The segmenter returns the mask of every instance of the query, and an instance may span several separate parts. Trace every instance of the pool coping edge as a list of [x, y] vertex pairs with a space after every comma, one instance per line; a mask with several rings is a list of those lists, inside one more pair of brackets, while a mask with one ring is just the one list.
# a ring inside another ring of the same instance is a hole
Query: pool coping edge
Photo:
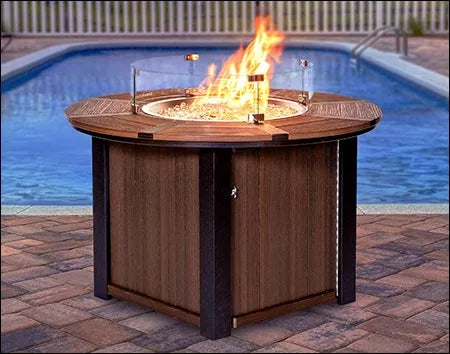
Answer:
[[[449, 214], [449, 204], [357, 204], [357, 215], [395, 214]], [[93, 214], [93, 210], [92, 205], [67, 206], [45, 205], [36, 205], [32, 206], [28, 205], [1, 205], [1, 216], [13, 216], [66, 215], [85, 215], [89, 216]]]
[[[194, 46], [217, 47], [217, 37], [205, 39], [194, 39], [182, 41], [178, 38], [173, 38], [142, 40], [92, 41], [81, 42], [51, 46], [1, 64], [1, 78], [2, 82], [57, 57], [76, 51], [87, 49], [99, 49], [133, 47], [190, 47]], [[447, 99], [449, 98], [449, 78], [443, 75], [402, 59], [401, 55], [395, 53], [385, 52], [369, 47], [362, 55], [362, 59], [391, 73], [397, 75]], [[345, 42], [322, 41], [312, 40], [302, 40], [287, 38], [284, 46], [291, 47], [301, 47], [306, 45], [311, 48], [330, 49], [344, 51], [350, 53], [356, 44]], [[248, 41], [220, 38], [221, 47], [235, 46]]]

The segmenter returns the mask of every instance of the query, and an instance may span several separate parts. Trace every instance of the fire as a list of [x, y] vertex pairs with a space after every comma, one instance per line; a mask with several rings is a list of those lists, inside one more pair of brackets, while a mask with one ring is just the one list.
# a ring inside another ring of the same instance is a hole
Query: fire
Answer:
[[[242, 46], [225, 61], [219, 73], [216, 78], [216, 64], [211, 64], [208, 68], [208, 75], [198, 88], [206, 94], [196, 98], [192, 106], [198, 108], [211, 102], [210, 97], [221, 98], [221, 103], [228, 107], [236, 109], [246, 106], [252, 106], [257, 108], [258, 112], [264, 112], [268, 105], [269, 93], [270, 89], [269, 82], [273, 75], [274, 67], [275, 62], [279, 63], [282, 52], [281, 44], [284, 39], [284, 35], [280, 32], [267, 30], [270, 22], [270, 16], [263, 18], [258, 16], [255, 23], [256, 27], [255, 39], [244, 49]], [[264, 80], [260, 82], [249, 82], [248, 75], [264, 75]]]

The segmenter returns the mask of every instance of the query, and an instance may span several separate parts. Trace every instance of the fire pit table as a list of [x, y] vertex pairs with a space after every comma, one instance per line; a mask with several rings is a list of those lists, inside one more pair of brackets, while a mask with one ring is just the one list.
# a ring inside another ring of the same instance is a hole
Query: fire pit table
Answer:
[[[198, 121], [173, 119], [135, 109], [130, 105], [131, 95], [123, 93], [88, 99], [74, 104], [66, 110], [68, 120], [75, 129], [92, 136], [94, 225], [94, 294], [102, 299], [114, 296], [144, 305], [200, 326], [202, 334], [213, 339], [229, 335], [232, 327], [237, 327], [336, 299], [341, 305], [355, 300], [356, 195], [357, 136], [374, 128], [381, 118], [381, 111], [376, 105], [357, 99], [329, 93], [314, 93], [306, 112], [257, 124], [240, 121]], [[146, 104], [186, 97], [186, 89], [140, 91], [132, 103], [141, 107]], [[299, 90], [272, 89], [269, 98], [298, 104]]]

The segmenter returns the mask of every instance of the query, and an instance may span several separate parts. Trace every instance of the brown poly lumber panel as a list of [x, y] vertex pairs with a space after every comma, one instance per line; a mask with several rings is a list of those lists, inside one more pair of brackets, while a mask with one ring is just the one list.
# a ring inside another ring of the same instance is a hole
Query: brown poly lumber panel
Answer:
[[378, 119], [381, 115], [381, 111], [378, 106], [364, 101], [342, 101], [344, 102], [322, 103], [315, 103], [311, 104], [307, 113], [308, 116], [319, 117], [324, 117], [370, 121]]
[[[288, 132], [290, 140], [296, 140], [317, 138], [330, 137], [338, 135], [350, 134], [354, 133], [356, 136], [359, 131], [371, 128], [370, 122], [366, 122], [353, 120], [346, 120], [330, 118], [324, 119], [321, 118], [316, 121], [312, 121], [304, 124], [294, 124], [287, 126], [283, 126], [282, 129]], [[329, 129], [330, 126], [334, 126], [332, 130]]]
[[71, 106], [66, 110], [66, 114], [72, 117], [82, 116], [86, 117], [93, 116], [114, 115], [125, 114], [132, 114], [129, 100], [123, 100], [104, 98], [91, 98]]
[[[267, 120], [262, 124], [250, 124], [246, 122], [204, 121], [191, 121], [175, 120], [148, 115], [141, 112], [137, 114], [131, 113], [130, 97], [129, 93], [114, 94], [85, 100], [74, 104], [66, 110], [66, 114], [71, 124], [76, 128], [82, 130], [86, 133], [99, 134], [111, 139], [132, 138], [147, 144], [163, 145], [171, 142], [195, 146], [202, 143], [215, 144], [229, 143], [232, 147], [236, 143], [252, 145], [259, 142], [269, 146], [274, 142], [293, 141], [297, 142], [339, 138], [343, 136], [355, 136], [373, 128], [381, 118], [381, 112], [378, 106], [361, 100], [340, 95], [316, 92], [313, 97], [308, 111], [304, 114], [290, 118]], [[166, 89], [162, 90], [145, 91], [137, 93], [137, 101], [140, 105], [154, 101], [174, 97], [181, 97], [185, 95], [185, 89]], [[273, 89], [270, 96], [296, 101], [300, 91], [292, 90]]]
[[334, 289], [335, 283], [336, 213], [336, 193], [337, 143], [326, 143], [293, 147], [237, 150], [233, 156], [233, 176], [232, 183], [238, 187], [238, 197], [232, 200], [232, 232], [233, 238], [232, 265], [233, 315], [238, 316]]
[[198, 151], [168, 148], [150, 147], [139, 145], [111, 143], [109, 156], [110, 168], [111, 283], [160, 301], [199, 314], [199, 228]]
[[177, 125], [170, 127], [159, 132], [153, 135], [155, 140], [182, 141], [226, 142], [253, 141], [272, 141], [272, 134], [257, 128], [256, 125], [243, 122], [207, 122], [185, 121]]

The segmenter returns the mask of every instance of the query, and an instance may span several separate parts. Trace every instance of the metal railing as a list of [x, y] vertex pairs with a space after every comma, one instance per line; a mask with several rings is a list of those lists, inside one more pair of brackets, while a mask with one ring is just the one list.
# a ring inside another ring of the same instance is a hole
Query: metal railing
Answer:
[[396, 52], [399, 53], [401, 52], [404, 57], [408, 57], [408, 34], [403, 29], [395, 27], [389, 26], [383, 26], [378, 28], [369, 34], [354, 47], [351, 52], [351, 58], [358, 60], [363, 52], [387, 33], [392, 32], [395, 34], [396, 44]]
[[29, 36], [58, 36], [62, 35], [89, 36], [129, 35], [136, 36], [174, 36], [252, 34], [254, 30], [254, 20], [257, 14], [271, 14], [273, 26], [287, 34], [316, 35], [351, 34], [367, 34], [382, 26], [393, 26], [408, 32], [412, 18], [420, 26], [423, 33], [449, 34], [449, 1], [279, 1], [272, 1], [255, 1], [1, 1], [2, 33]]

